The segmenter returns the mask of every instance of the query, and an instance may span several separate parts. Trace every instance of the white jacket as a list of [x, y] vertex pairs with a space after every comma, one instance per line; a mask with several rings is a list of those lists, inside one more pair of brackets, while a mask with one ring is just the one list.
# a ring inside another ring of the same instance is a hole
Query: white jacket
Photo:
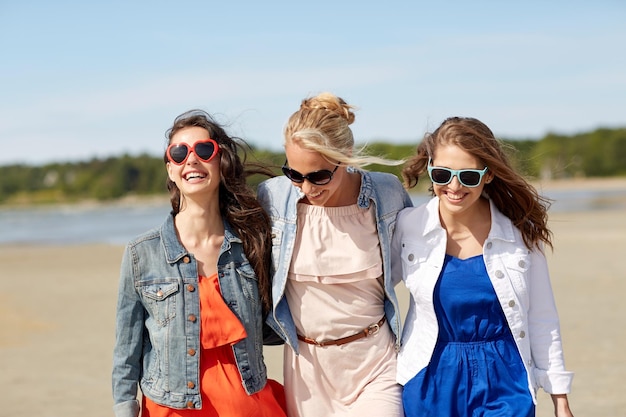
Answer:
[[[490, 201], [491, 217], [490, 232], [483, 246], [483, 254], [487, 271], [527, 371], [529, 389], [536, 403], [536, 390], [540, 387], [550, 394], [566, 394], [570, 392], [573, 373], [565, 370], [561, 341], [559, 319], [552, 292], [546, 258], [540, 250], [530, 250], [525, 246], [520, 231]], [[403, 385], [429, 364], [438, 336], [438, 324], [433, 302], [433, 292], [444, 262], [447, 239], [446, 231], [441, 226], [438, 213], [439, 199], [435, 197], [427, 203], [415, 208], [403, 209], [398, 216], [392, 247], [392, 255], [401, 257], [401, 262], [392, 262], [392, 265], [401, 265], [403, 279], [412, 296], [402, 336], [402, 344], [398, 359], [397, 381]], [[397, 277], [400, 271], [391, 274]]]

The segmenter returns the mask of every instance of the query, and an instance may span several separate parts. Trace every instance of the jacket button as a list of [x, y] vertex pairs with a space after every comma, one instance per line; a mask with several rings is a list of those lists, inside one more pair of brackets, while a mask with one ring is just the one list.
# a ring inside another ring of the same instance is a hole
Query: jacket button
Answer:
[[522, 331], [519, 333], [520, 338], [524, 338], [525, 337], [525, 333], [526, 332]]
[[186, 405], [187, 405], [187, 408], [191, 408], [189, 409], [195, 408], [194, 405], [195, 404], [191, 401], [188, 401]]
[[510, 300], [508, 304], [510, 306], [508, 307], [513, 307], [515, 306], [515, 302], [514, 300]]
[[190, 314], [188, 317], [188, 320], [195, 323], [197, 319], [197, 318], [194, 314]]
[[500, 270], [498, 270], [495, 272], [495, 276], [498, 278], [502, 278], [504, 277], [504, 273]]
[[195, 356], [196, 352], [196, 350], [192, 348], [190, 348], [189, 350], [188, 348], [187, 354], [191, 356]]
[[408, 260], [412, 263], [415, 258], [414, 254], [409, 254], [408, 256]]
[[183, 258], [183, 262], [186, 263], [190, 263], [190, 257], [188, 256], [184, 256]]
[[187, 386], [190, 390], [191, 389], [195, 388], [195, 383], [193, 381], [189, 381], [187, 384]]
[[491, 249], [492, 247], [492, 242], [488, 242], [486, 245], [486, 249]]
[[156, 294], [158, 297], [162, 297], [163, 295], [163, 294], [162, 290], [158, 290]]
[[190, 292], [194, 292], [195, 291], [195, 287], [191, 284], [188, 284], [187, 286], [187, 290]]
[[526, 264], [525, 261], [521, 260], [518, 262], [518, 266], [522, 268], [525, 268]]

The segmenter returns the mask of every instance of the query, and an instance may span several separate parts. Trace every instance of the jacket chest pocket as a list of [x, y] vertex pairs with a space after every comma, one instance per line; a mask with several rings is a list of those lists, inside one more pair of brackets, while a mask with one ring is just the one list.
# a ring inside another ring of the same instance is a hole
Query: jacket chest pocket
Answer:
[[419, 268], [427, 259], [432, 249], [424, 244], [420, 244], [409, 241], [401, 241], [401, 257], [404, 271], [407, 276]]
[[[521, 300], [528, 300], [528, 276], [531, 263], [530, 257], [526, 255], [519, 255], [507, 260], [505, 266], [507, 274], [515, 292]], [[499, 277], [499, 271], [496, 271], [496, 276]]]
[[153, 282], [144, 284], [140, 286], [141, 293], [144, 304], [150, 315], [160, 327], [165, 327], [176, 315], [176, 295], [179, 291], [179, 284], [177, 280], [176, 282]]
[[427, 261], [432, 250], [430, 246], [415, 243], [408, 241], [402, 241], [400, 250], [402, 262], [403, 274], [403, 278], [406, 286], [416, 300], [428, 300], [432, 291], [430, 277], [434, 276], [438, 276], [438, 270], [433, 270], [433, 267]]

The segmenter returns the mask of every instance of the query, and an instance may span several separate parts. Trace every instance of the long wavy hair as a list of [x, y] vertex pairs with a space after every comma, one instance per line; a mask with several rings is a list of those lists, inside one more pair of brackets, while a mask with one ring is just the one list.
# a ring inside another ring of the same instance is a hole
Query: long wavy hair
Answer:
[[[258, 173], [271, 176], [270, 172], [259, 164], [246, 163], [248, 146], [242, 139], [230, 137], [220, 125], [207, 113], [201, 110], [191, 110], [178, 116], [166, 133], [167, 141], [166, 146], [170, 144], [173, 136], [182, 129], [193, 126], [207, 129], [210, 138], [214, 139], [219, 145], [220, 170], [221, 176], [219, 187], [219, 205], [220, 213], [234, 229], [243, 242], [243, 249], [257, 276], [264, 314], [269, 313], [271, 306], [271, 278], [270, 273], [271, 251], [271, 232], [270, 219], [258, 202], [252, 190], [245, 180], [250, 175]], [[179, 214], [181, 206], [181, 193], [175, 183], [168, 178], [167, 183], [173, 215]], [[164, 163], [169, 161], [164, 153]]]
[[[434, 132], [426, 134], [422, 142], [418, 145], [416, 154], [408, 160], [402, 172], [406, 189], [416, 186], [420, 176], [426, 173], [429, 158], [435, 158], [438, 146], [445, 145], [457, 146], [472, 155], [488, 168], [494, 177], [492, 181], [484, 186], [484, 191], [502, 213], [508, 217], [521, 232], [526, 247], [530, 249], [537, 248], [542, 251], [542, 243], [552, 248], [552, 233], [548, 227], [548, 210], [552, 201], [540, 195], [534, 187], [521, 175], [512, 168], [506, 151], [507, 145], [497, 139], [489, 128], [483, 123], [475, 118], [459, 117], [449, 117]], [[429, 192], [434, 195], [432, 185]]]

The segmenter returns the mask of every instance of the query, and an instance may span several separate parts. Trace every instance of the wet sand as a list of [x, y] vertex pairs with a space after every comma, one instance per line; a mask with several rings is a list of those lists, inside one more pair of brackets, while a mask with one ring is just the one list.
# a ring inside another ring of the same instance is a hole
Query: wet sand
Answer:
[[[113, 416], [110, 383], [111, 354], [114, 341], [114, 319], [119, 266], [123, 248], [118, 246], [84, 245], [80, 246], [0, 246], [0, 391], [4, 400], [0, 408], [0, 417], [86, 417]], [[626, 344], [626, 335], [620, 323], [626, 315], [626, 305], [623, 300], [626, 289], [626, 269], [621, 259], [626, 256], [626, 209], [613, 209], [601, 211], [553, 214], [550, 221], [555, 235], [555, 251], [548, 254], [556, 299], [561, 317], [566, 363], [576, 374], [570, 400], [575, 416], [622, 416], [626, 407], [626, 396], [622, 395], [623, 378], [626, 374], [626, 359], [622, 351]], [[271, 377], [281, 380], [282, 346], [266, 349], [266, 359]], [[537, 416], [553, 416], [550, 396], [540, 391]], [[406, 311], [407, 294], [401, 284], [399, 290], [402, 307]]]

